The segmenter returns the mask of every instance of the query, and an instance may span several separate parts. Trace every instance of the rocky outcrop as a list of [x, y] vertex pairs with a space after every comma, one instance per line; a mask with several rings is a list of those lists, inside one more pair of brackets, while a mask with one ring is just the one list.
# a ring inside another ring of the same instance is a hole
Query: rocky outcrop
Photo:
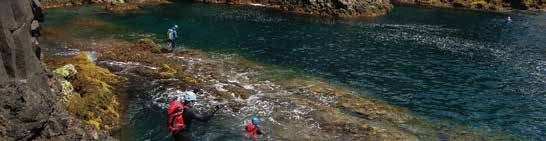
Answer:
[[81, 5], [87, 3], [123, 3], [126, 1], [122, 0], [41, 0], [41, 1], [45, 8], [54, 8], [59, 7], [76, 6]]
[[45, 9], [46, 8], [52, 8], [63, 7], [74, 6], [78, 6], [84, 4], [85, 1], [83, 0], [43, 0], [41, 1]]
[[209, 3], [241, 4], [246, 5], [262, 5], [270, 7], [278, 8], [286, 11], [290, 11], [300, 13], [304, 13], [318, 15], [324, 15], [338, 17], [346, 17], [369, 16], [374, 16], [385, 15], [392, 7], [392, 6], [389, 0], [193, 0], [195, 1]]
[[82, 52], [81, 54], [66, 56], [46, 56], [45, 61], [48, 67], [52, 69], [56, 68], [54, 72], [56, 76], [60, 77], [62, 83], [61, 100], [66, 100], [67, 110], [78, 119], [91, 126], [95, 130], [113, 130], [118, 128], [121, 108], [118, 97], [126, 93], [123, 88], [126, 79], [111, 73], [111, 72], [106, 69], [99, 67], [89, 60], [87, 54]]
[[[121, 9], [119, 10], [128, 9], [132, 10], [134, 9], [138, 9], [137, 4], [150, 3], [164, 3], [168, 1], [166, 0], [42, 0], [42, 2], [45, 8], [54, 8], [61, 7], [78, 6], [84, 4], [98, 4], [102, 3], [111, 4], [109, 8], [110, 9]], [[124, 3], [129, 3], [129, 5], [119, 5], [117, 4], [122, 4]]]
[[48, 72], [38, 59], [33, 50], [31, 43], [30, 25], [33, 18], [31, 7], [31, 0], [2, 0], [0, 3], [0, 101], [0, 140], [107, 140], [112, 139], [107, 132], [96, 132], [88, 129], [68, 114], [65, 108], [58, 100], [58, 95], [60, 90], [55, 88], [60, 84]]
[[544, 9], [546, 6], [546, 2], [542, 0], [393, 0], [392, 2], [396, 4], [409, 5], [415, 5], [429, 7], [455, 8], [467, 9], [482, 10], [499, 12], [508, 11], [515, 9], [524, 10], [535, 10]]

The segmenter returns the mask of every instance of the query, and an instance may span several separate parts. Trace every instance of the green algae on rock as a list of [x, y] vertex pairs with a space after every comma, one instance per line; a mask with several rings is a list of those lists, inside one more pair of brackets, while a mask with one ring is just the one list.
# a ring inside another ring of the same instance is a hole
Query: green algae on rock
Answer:
[[58, 80], [60, 81], [61, 86], [61, 90], [59, 100], [66, 106], [68, 106], [70, 99], [70, 97], [74, 94], [75, 94], [73, 85], [67, 80], [72, 80], [75, 76], [77, 73], [77, 71], [74, 65], [70, 64], [68, 64], [64, 66], [56, 69], [52, 72], [57, 76], [58, 76]]
[[[127, 78], [120, 77], [112, 73], [106, 69], [94, 65], [87, 57], [86, 53], [81, 53], [73, 56], [51, 56], [47, 57], [45, 62], [50, 67], [56, 67], [68, 64], [74, 65], [77, 72], [72, 79], [67, 80], [73, 85], [76, 94], [73, 94], [68, 98], [67, 110], [90, 125], [91, 125], [97, 130], [105, 129], [106, 130], [111, 130], [119, 126], [120, 111], [120, 107], [117, 96], [124, 94], [123, 86]], [[64, 75], [62, 69], [71, 67], [64, 67], [59, 69], [58, 74]]]
[[59, 76], [66, 79], [70, 79], [74, 77], [76, 73], [77, 74], [78, 73], [74, 65], [70, 64], [68, 64], [64, 66], [56, 69], [52, 72]]

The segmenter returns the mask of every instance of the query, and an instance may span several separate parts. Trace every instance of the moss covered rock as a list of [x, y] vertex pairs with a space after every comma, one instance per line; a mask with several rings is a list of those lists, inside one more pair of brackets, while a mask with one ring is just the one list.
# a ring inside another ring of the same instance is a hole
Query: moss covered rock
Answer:
[[77, 71], [74, 65], [70, 64], [68, 64], [64, 66], [56, 69], [52, 72], [54, 73], [58, 76], [66, 79], [70, 79], [74, 77], [77, 73]]
[[243, 99], [247, 99], [256, 92], [253, 92], [255, 91], [245, 89], [245, 88], [240, 87], [231, 85], [226, 85], [222, 87], [227, 90], [227, 91], [232, 93], [237, 97], [239, 97]]
[[75, 92], [67, 97], [68, 101], [67, 106], [67, 110], [86, 123], [93, 126], [97, 131], [102, 129], [109, 130], [118, 127], [120, 115], [119, 116], [120, 107], [117, 96], [125, 93], [123, 88], [126, 81], [126, 78], [118, 76], [103, 68], [97, 66], [92, 62], [90, 61], [85, 53], [72, 56], [55, 56], [46, 58], [46, 63], [50, 66], [54, 67], [66, 64], [73, 64], [73, 68], [69, 65], [65, 65], [70, 67], [61, 67], [58, 72], [62, 75], [66, 74], [70, 74], [68, 70], [74, 68], [78, 73], [74, 73], [74, 78], [67, 81], [63, 81], [61, 85], [66, 85], [66, 89], [69, 89], [69, 84], [72, 85]]
[[174, 77], [177, 72], [177, 70], [172, 68], [168, 65], [167, 64], [163, 64], [162, 68], [161, 69], [160, 75], [161, 75], [168, 78], [173, 77]]

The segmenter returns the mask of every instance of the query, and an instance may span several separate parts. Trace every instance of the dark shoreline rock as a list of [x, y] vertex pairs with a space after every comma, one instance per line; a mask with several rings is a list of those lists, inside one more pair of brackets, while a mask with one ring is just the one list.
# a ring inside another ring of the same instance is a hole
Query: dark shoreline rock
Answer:
[[454, 9], [475, 10], [481, 11], [500, 12], [509, 12], [515, 10], [543, 11], [546, 6], [546, 2], [539, 0], [516, 1], [494, 0], [487, 1], [475, 0], [393, 0], [392, 3], [396, 5], [418, 6], [425, 7], [450, 8]]
[[79, 6], [85, 4], [109, 4], [106, 10], [117, 12], [129, 10], [134, 10], [139, 9], [139, 5], [144, 4], [159, 4], [168, 3], [168, 1], [166, 0], [42, 0], [43, 5], [45, 9], [66, 7], [77, 6]]
[[293, 12], [307, 14], [328, 16], [339, 17], [371, 17], [384, 15], [393, 8], [393, 7], [389, 0], [307, 0], [303, 1], [299, 0], [193, 0], [197, 2], [229, 4], [248, 5], [263, 6], [275, 8], [280, 10]]

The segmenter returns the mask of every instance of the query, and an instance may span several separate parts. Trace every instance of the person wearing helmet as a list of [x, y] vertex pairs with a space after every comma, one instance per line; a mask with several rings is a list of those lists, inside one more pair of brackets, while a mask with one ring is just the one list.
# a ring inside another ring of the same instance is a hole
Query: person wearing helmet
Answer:
[[511, 24], [513, 21], [511, 16], [508, 16], [505, 21], [506, 23]]
[[172, 50], [176, 47], [176, 40], [178, 37], [177, 35], [178, 25], [173, 25], [172, 27], [168, 29], [167, 36], [168, 41]]
[[213, 117], [216, 112], [222, 108], [222, 106], [216, 106], [214, 111], [212, 113], [208, 114], [201, 114], [195, 110], [194, 105], [197, 100], [197, 95], [196, 97], [197, 89], [194, 89], [194, 90], [186, 92], [183, 99], [184, 103], [182, 115], [183, 122], [185, 127], [181, 131], [183, 132], [179, 132], [173, 133], [173, 137], [174, 137], [176, 141], [181, 140], [187, 140], [190, 138], [182, 133], [188, 131], [191, 127], [193, 119], [199, 121], [204, 122], [208, 122]]
[[259, 134], [260, 135], [263, 134], [261, 130], [260, 130], [258, 126], [259, 120], [259, 118], [258, 117], [254, 117], [251, 119], [251, 123], [247, 124], [247, 126], [245, 128], [246, 132], [248, 137], [253, 138], [257, 138]]

